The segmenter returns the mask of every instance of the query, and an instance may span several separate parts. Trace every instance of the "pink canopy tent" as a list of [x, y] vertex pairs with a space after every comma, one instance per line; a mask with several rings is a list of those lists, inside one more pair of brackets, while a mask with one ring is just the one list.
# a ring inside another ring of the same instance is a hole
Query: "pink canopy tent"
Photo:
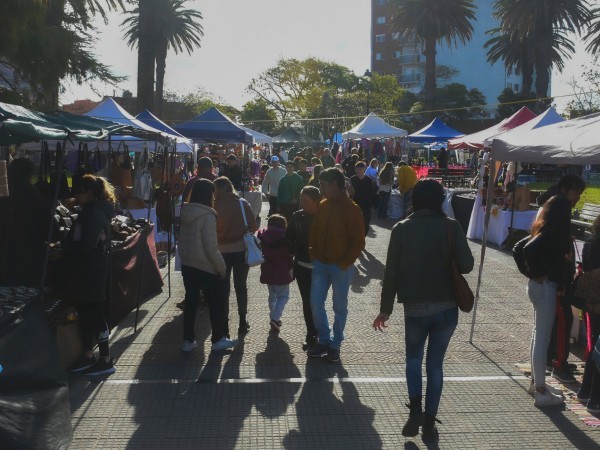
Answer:
[[486, 139], [492, 138], [503, 133], [523, 124], [536, 117], [536, 114], [527, 107], [522, 107], [519, 111], [495, 125], [484, 130], [457, 138], [448, 141], [448, 150], [459, 149], [474, 149], [476, 150], [483, 149], [485, 144]]

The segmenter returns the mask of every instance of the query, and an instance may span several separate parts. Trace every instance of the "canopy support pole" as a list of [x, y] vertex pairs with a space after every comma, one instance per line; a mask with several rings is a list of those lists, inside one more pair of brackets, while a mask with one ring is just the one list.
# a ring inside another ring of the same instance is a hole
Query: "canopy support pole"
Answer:
[[[493, 183], [495, 172], [495, 161], [492, 154], [489, 165], [489, 174], [486, 198], [484, 226], [482, 241], [478, 278], [474, 303], [469, 342], [469, 343], [473, 344], [473, 338], [476, 321], [477, 309], [479, 301], [482, 281], [483, 267], [487, 244], [487, 237], [488, 227], [491, 209], [491, 204], [493, 196], [493, 190], [491, 185]], [[479, 212], [475, 211], [476, 215]]]

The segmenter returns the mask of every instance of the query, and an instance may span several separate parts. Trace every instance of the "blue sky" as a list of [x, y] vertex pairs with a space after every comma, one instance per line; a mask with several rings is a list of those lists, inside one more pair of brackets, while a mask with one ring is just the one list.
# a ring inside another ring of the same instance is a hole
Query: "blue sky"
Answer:
[[[251, 79], [274, 64], [278, 58], [305, 58], [311, 56], [342, 64], [361, 75], [370, 65], [370, 0], [197, 0], [188, 2], [189, 7], [199, 9], [203, 15], [204, 36], [201, 47], [190, 56], [186, 53], [178, 55], [171, 53], [167, 60], [166, 89], [182, 94], [194, 91], [197, 86], [214, 93], [238, 108], [252, 98], [244, 91]], [[102, 61], [112, 67], [115, 73], [130, 77], [117, 88], [95, 84], [98, 95], [88, 86], [67, 85], [61, 100], [62, 104], [85, 98], [97, 100], [103, 95], [120, 95], [125, 88], [136, 94], [137, 54], [126, 46], [120, 24], [124, 16], [118, 13], [110, 13], [108, 26], [98, 20], [99, 35], [96, 52]], [[568, 82], [581, 73], [581, 66], [592, 58], [583, 51], [583, 45], [578, 44], [578, 50], [573, 60], [569, 61], [563, 74], [553, 74], [552, 95], [571, 94]], [[568, 100], [557, 100], [559, 112]], [[497, 99], [487, 99], [491, 104]]]

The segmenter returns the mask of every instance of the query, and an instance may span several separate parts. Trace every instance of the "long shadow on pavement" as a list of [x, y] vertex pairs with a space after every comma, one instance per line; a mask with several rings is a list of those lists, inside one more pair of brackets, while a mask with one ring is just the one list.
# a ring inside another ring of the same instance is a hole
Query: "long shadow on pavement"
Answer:
[[[335, 382], [320, 378], [322, 365], [327, 363], [319, 360], [309, 359], [306, 363], [306, 376], [307, 380], [295, 405], [298, 430], [291, 430], [282, 443], [286, 449], [316, 448], [320, 445], [330, 449], [364, 448], [375, 449], [382, 448], [382, 441], [373, 424], [376, 412], [371, 408], [362, 404], [357, 390], [354, 383], [346, 381]], [[340, 363], [330, 364], [330, 373], [339, 378], [348, 378], [348, 373]]]

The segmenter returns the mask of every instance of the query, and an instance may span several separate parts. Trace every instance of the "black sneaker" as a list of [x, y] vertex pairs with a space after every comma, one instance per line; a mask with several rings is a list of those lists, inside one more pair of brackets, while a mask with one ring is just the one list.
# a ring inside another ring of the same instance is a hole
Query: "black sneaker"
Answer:
[[305, 351], [309, 350], [314, 347], [318, 343], [318, 339], [316, 337], [308, 335], [305, 340], [305, 341], [302, 345], [302, 350]]
[[271, 320], [270, 323], [270, 327], [271, 327], [270, 331], [274, 333], [280, 333], [281, 321]]
[[98, 360], [95, 364], [90, 367], [82, 372], [83, 375], [92, 376], [104, 375], [108, 375], [116, 372], [113, 362], [112, 358], [107, 363], [103, 358]]
[[68, 372], [80, 372], [94, 365], [98, 361], [95, 355], [90, 356], [92, 357], [87, 357], [83, 354], [77, 361], [68, 368]]
[[327, 360], [331, 362], [336, 362], [340, 360], [340, 349], [328, 348], [327, 353]]
[[573, 375], [568, 368], [564, 367], [559, 367], [561, 368], [554, 368], [552, 372], [552, 376], [557, 380], [563, 383], [576, 383], [577, 381]]
[[326, 354], [329, 348], [326, 344], [317, 343], [316, 345], [311, 348], [308, 352], [309, 357], [315, 357], [319, 358]]

